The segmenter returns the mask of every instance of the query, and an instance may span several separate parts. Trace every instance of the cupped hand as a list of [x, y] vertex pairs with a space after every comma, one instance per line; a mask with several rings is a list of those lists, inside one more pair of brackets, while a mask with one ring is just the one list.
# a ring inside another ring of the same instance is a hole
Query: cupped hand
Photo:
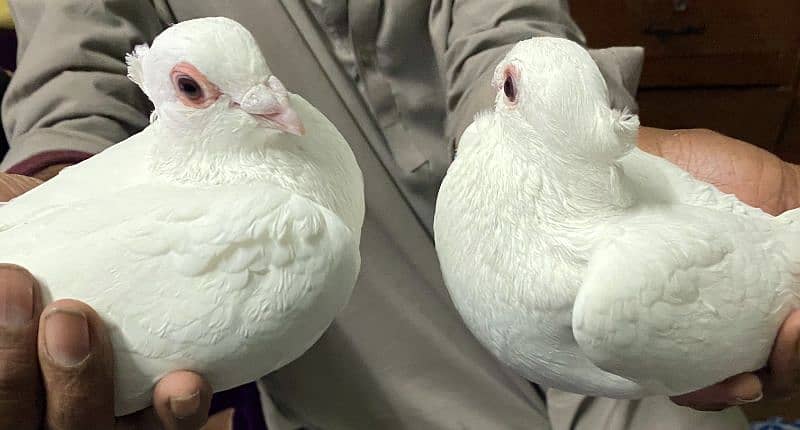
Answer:
[[[774, 215], [800, 206], [800, 166], [786, 163], [767, 151], [742, 141], [707, 130], [664, 130], [643, 127], [640, 131], [638, 146], [645, 151], [661, 156], [686, 170], [696, 178], [712, 184], [722, 191], [735, 195], [744, 202]], [[676, 404], [700, 410], [720, 410], [730, 406], [754, 402], [764, 398], [783, 399], [800, 392], [800, 311], [794, 311], [784, 322], [778, 333], [767, 366], [755, 373], [745, 373], [733, 376], [717, 384], [697, 391], [671, 398]]]
[[713, 185], [725, 193], [734, 194], [743, 202], [775, 215], [800, 206], [800, 166], [785, 162], [769, 152], [754, 145], [708, 130], [701, 129], [679, 130], [667, 130], [642, 127], [639, 134], [638, 146], [643, 150], [662, 157], [681, 167], [698, 179]]

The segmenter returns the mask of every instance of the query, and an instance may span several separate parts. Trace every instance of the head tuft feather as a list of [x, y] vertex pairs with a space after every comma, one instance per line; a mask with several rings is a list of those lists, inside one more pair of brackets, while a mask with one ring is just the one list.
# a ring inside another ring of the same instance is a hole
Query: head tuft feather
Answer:
[[128, 70], [127, 75], [129, 79], [141, 87], [143, 84], [143, 80], [142, 59], [149, 53], [149, 48], [147, 44], [136, 45], [133, 52], [126, 55], [126, 61]]
[[624, 153], [636, 146], [639, 126], [640, 126], [639, 117], [631, 112], [626, 107], [621, 110], [613, 109], [611, 110], [614, 132], [618, 137], [623, 149]]
[[639, 127], [639, 118], [628, 109], [628, 107], [624, 107], [622, 110], [612, 109], [612, 121], [614, 121], [614, 127], [616, 132], [621, 135], [635, 135]]

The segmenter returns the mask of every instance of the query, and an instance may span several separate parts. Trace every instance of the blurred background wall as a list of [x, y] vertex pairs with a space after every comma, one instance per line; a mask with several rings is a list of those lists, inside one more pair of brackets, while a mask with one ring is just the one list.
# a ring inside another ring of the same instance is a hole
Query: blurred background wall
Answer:
[[763, 147], [790, 161], [800, 162], [800, 92], [798, 86], [800, 67], [800, 0], [572, 0], [570, 4], [573, 16], [585, 33], [591, 47], [633, 45], [645, 47], [646, 60], [638, 96], [643, 124], [664, 128], [709, 128]]

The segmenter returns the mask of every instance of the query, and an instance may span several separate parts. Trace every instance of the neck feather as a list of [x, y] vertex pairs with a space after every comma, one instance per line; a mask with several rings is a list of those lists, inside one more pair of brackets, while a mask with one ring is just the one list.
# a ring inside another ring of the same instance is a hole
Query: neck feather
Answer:
[[[568, 133], [561, 135], [555, 134], [545, 137], [531, 127], [519, 126], [520, 122], [515, 125], [506, 125], [494, 128], [502, 137], [496, 141], [498, 146], [487, 156], [503, 159], [497, 161], [512, 168], [514, 177], [525, 179], [521, 180], [510, 179], [511, 187], [517, 187], [519, 195], [531, 195], [535, 209], [542, 221], [561, 224], [582, 221], [602, 215], [612, 215], [633, 204], [633, 196], [626, 186], [621, 168], [614, 162], [593, 159], [583, 154], [560, 150], [556, 148], [572, 148], [591, 147], [591, 142], [578, 142], [577, 139], [594, 138]], [[502, 144], [513, 140], [514, 144]], [[543, 139], [553, 139], [549, 143]]]

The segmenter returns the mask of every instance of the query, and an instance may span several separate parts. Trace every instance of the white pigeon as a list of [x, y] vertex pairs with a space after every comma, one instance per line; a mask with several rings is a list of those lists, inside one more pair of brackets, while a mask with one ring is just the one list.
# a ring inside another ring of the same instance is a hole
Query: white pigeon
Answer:
[[46, 303], [61, 298], [76, 298], [90, 304], [109, 325], [115, 355], [116, 415], [123, 415], [149, 406], [153, 384], [166, 373], [178, 369], [192, 369], [204, 375], [216, 392], [254, 380], [290, 362], [307, 350], [322, 334], [349, 299], [360, 267], [359, 243], [364, 213], [363, 177], [348, 144], [326, 117], [302, 98], [288, 92], [269, 69], [252, 35], [243, 26], [227, 18], [202, 18], [170, 26], [154, 40], [151, 47], [140, 46], [128, 57], [129, 77], [140, 85], [156, 107], [150, 125], [143, 131], [84, 162], [64, 170], [57, 177], [0, 208], [0, 261], [25, 266], [42, 284]]
[[693, 178], [674, 164], [636, 149], [638, 117], [610, 109], [606, 83], [586, 50], [571, 41], [555, 38], [536, 38], [518, 43], [496, 68], [492, 84], [498, 89], [494, 111], [480, 114], [465, 132], [439, 192], [434, 227], [437, 250], [447, 287], [457, 308], [471, 331], [495, 356], [529, 380], [550, 387], [588, 395], [627, 398], [686, 393], [764, 366], [779, 326], [790, 311], [800, 305], [800, 213], [796, 210], [775, 218]]

